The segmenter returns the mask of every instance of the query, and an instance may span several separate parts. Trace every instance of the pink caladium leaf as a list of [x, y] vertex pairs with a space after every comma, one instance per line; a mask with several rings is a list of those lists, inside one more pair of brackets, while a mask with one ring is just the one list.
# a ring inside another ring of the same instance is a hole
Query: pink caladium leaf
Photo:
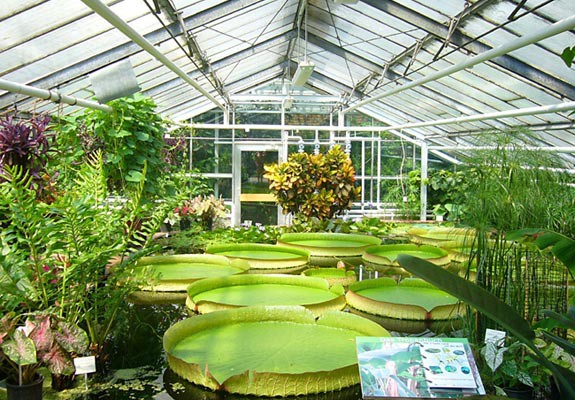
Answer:
[[36, 352], [36, 348], [33, 341], [25, 335], [25, 333], [19, 329], [14, 332], [12, 339], [2, 344], [2, 350], [8, 358], [18, 365], [23, 366], [37, 363]]

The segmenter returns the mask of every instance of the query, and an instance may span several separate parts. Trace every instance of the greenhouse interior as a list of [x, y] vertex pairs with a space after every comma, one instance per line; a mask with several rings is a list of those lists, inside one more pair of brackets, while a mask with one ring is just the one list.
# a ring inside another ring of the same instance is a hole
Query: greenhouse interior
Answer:
[[569, 0], [1, 0], [0, 11], [0, 399], [293, 399], [344, 400], [408, 398], [575, 399], [575, 168], [575, 1]]

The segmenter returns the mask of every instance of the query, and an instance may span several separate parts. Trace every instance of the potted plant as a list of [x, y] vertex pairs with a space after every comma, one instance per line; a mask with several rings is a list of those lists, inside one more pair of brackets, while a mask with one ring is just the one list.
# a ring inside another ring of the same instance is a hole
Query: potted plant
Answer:
[[506, 345], [493, 342], [486, 342], [480, 350], [481, 359], [486, 368], [482, 368], [482, 376], [485, 383], [492, 386], [496, 394], [514, 398], [529, 400], [533, 397], [534, 386], [543, 386], [547, 384], [551, 375], [550, 372], [531, 356], [531, 352], [525, 343], [512, 339], [510, 339]]
[[[565, 367], [554, 358], [549, 358], [536, 344], [536, 333], [527, 321], [510, 306], [491, 293], [477, 285], [440, 268], [424, 260], [408, 255], [398, 255], [398, 261], [403, 268], [462, 300], [497, 323], [511, 334], [531, 351], [530, 357], [549, 370], [553, 377], [562, 398], [575, 398], [575, 372], [570, 368]], [[554, 232], [538, 229], [526, 229], [506, 235], [508, 240], [517, 240], [523, 237], [530, 237], [539, 249], [549, 249], [567, 267], [571, 275], [575, 275], [575, 241], [563, 235]], [[554, 327], [564, 327], [568, 329], [575, 329], [575, 317], [570, 314], [560, 314], [550, 311], [543, 311]], [[546, 341], [554, 343], [570, 354], [575, 354], [575, 344], [558, 336], [554, 332], [543, 329], [541, 332]]]
[[226, 217], [227, 215], [227, 210], [223, 199], [217, 198], [213, 195], [206, 196], [202, 195], [198, 195], [190, 200], [185, 200], [181, 206], [174, 209], [174, 214], [180, 218], [180, 229], [185, 230], [189, 229], [192, 222], [196, 222], [203, 228], [207, 230], [212, 230], [214, 223]]
[[75, 371], [73, 356], [87, 351], [89, 342], [86, 332], [76, 325], [68, 322], [50, 313], [44, 313], [32, 314], [27, 317], [23, 325], [19, 325], [24, 316], [10, 312], [0, 319], [0, 363], [7, 368], [8, 377], [7, 382], [8, 399], [24, 399], [29, 400], [42, 398], [42, 388], [43, 378], [38, 371], [40, 367], [46, 367], [52, 375], [71, 375]]

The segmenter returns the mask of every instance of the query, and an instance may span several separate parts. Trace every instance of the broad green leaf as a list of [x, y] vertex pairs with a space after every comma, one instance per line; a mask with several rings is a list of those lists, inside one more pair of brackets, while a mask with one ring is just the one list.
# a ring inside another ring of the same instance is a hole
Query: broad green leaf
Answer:
[[565, 63], [568, 67], [571, 67], [574, 59], [575, 59], [575, 46], [571, 47], [566, 47], [563, 51], [561, 55], [562, 58]]
[[341, 286], [330, 289], [328, 282], [324, 279], [293, 275], [268, 274], [253, 274], [249, 275], [234, 275], [216, 278], [208, 278], [196, 281], [189, 286], [187, 306], [200, 313], [212, 312], [217, 309], [224, 309], [260, 305], [278, 306], [283, 305], [299, 305], [304, 306], [319, 315], [328, 310], [341, 310], [345, 305], [345, 300]]
[[138, 140], [142, 141], [146, 141], [149, 139], [150, 135], [144, 132], [140, 131], [136, 131], [135, 134]]
[[168, 354], [168, 361], [175, 371], [193, 382], [201, 382], [206, 386], [239, 393], [278, 396], [306, 394], [332, 390], [357, 384], [359, 380], [355, 342], [355, 336], [389, 336], [388, 332], [372, 321], [348, 313], [332, 312], [316, 321], [313, 314], [301, 307], [247, 307], [190, 318], [174, 325], [164, 334], [164, 346]]
[[398, 261], [401, 266], [410, 272], [429, 282], [438, 288], [451, 294], [468, 304], [495, 321], [518, 338], [525, 342], [530, 342], [536, 336], [526, 320], [521, 317], [513, 308], [488, 291], [473, 283], [444, 270], [429, 262], [409, 255], [398, 255]]
[[575, 343], [557, 336], [547, 331], [542, 331], [543, 335], [545, 335], [548, 339], [552, 341], [559, 346], [568, 353], [574, 356], [575, 356]]
[[141, 182], [143, 178], [143, 174], [141, 172], [133, 170], [132, 170], [125, 176], [126, 181], [131, 182]]
[[16, 364], [23, 366], [37, 363], [36, 352], [36, 348], [32, 339], [26, 337], [22, 330], [19, 329], [14, 332], [13, 339], [5, 342], [1, 347], [5, 355]]

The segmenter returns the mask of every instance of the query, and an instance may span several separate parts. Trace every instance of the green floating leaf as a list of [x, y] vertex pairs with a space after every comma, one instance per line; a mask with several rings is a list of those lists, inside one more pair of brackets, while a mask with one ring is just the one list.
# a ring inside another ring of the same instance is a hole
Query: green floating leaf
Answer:
[[213, 389], [219, 389], [235, 393], [269, 396], [281, 396], [298, 395], [337, 390], [359, 383], [355, 345], [355, 336], [390, 336], [387, 331], [372, 321], [344, 312], [331, 312], [316, 320], [313, 314], [302, 307], [249, 307], [208, 314], [181, 321], [169, 328], [164, 335], [164, 347], [168, 355], [168, 363], [175, 372], [194, 383], [198, 383]]
[[527, 321], [520, 316], [514, 309], [494, 295], [486, 290], [475, 284], [439, 268], [435, 265], [419, 258], [403, 254], [398, 256], [398, 262], [405, 269], [432, 284], [438, 288], [451, 294], [475, 308], [480, 312], [497, 322], [505, 329], [512, 333], [518, 338], [525, 342], [530, 342], [535, 336], [534, 332], [530, 327]]

